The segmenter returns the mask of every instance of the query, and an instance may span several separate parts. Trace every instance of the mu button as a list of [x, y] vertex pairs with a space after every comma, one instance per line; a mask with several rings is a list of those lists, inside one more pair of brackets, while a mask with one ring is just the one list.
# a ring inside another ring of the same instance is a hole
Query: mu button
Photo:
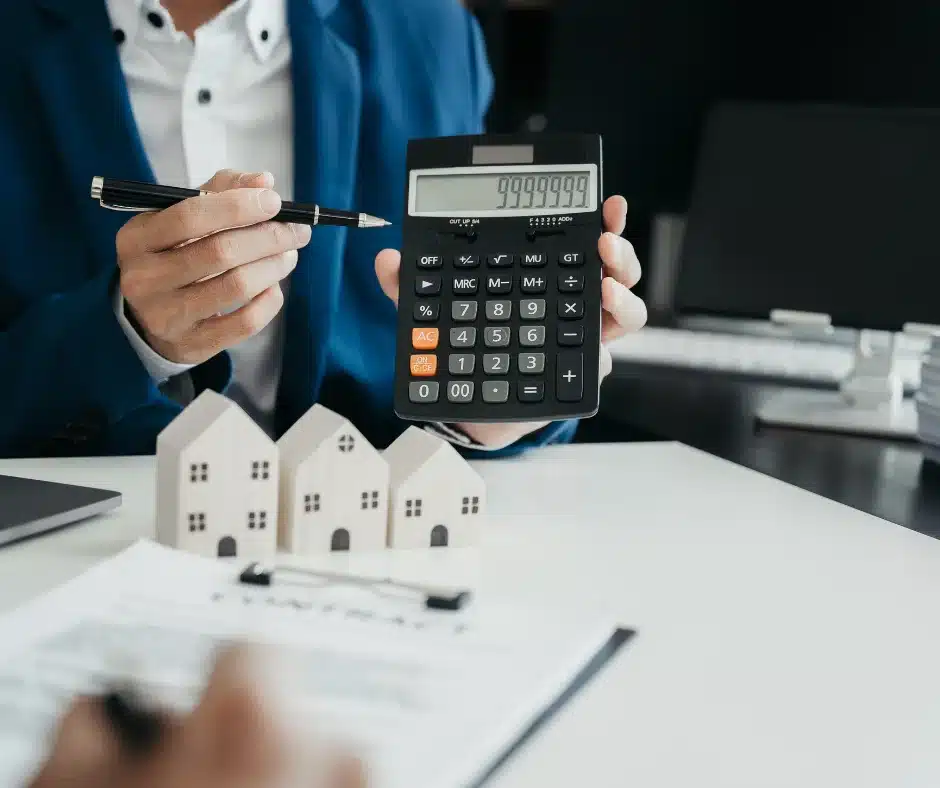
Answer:
[[434, 350], [438, 347], [439, 341], [439, 329], [435, 328], [414, 328], [412, 331], [412, 344], [414, 349], [425, 351]]
[[412, 355], [410, 361], [411, 375], [414, 377], [432, 377], [436, 375], [437, 371], [437, 355]]
[[427, 276], [419, 275], [416, 280], [415, 291], [417, 295], [438, 295], [441, 291], [441, 277], [437, 275]]

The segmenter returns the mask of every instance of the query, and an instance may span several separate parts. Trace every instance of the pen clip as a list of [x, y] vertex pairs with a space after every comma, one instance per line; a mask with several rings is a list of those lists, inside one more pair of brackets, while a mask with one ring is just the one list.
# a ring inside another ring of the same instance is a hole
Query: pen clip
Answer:
[[103, 200], [99, 200], [101, 207], [114, 211], [133, 212], [153, 212], [161, 210], [159, 208], [153, 208], [131, 207], [112, 203], [108, 203]]

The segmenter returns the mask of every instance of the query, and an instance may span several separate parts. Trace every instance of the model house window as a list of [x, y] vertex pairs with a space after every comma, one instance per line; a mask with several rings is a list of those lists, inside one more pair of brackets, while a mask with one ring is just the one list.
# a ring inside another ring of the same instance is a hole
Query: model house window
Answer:
[[345, 453], [352, 452], [355, 447], [355, 437], [350, 434], [344, 434], [339, 438], [338, 445], [339, 451]]
[[370, 508], [370, 501], [372, 509], [377, 509], [379, 501], [379, 491], [371, 491], [373, 492], [364, 491], [361, 495], [361, 509], [366, 510]]
[[191, 483], [204, 482], [208, 481], [208, 463], [192, 463], [190, 466], [190, 479]]
[[255, 512], [253, 511], [248, 513], [248, 527], [252, 530], [264, 530], [267, 526], [267, 512], [265, 511]]
[[479, 499], [478, 495], [473, 497], [464, 497], [462, 501], [462, 514], [465, 515], [479, 513]]
[[188, 518], [190, 532], [202, 531], [206, 530], [206, 513], [189, 513]]
[[422, 499], [408, 499], [406, 502], [406, 517], [422, 517]]
[[270, 461], [256, 461], [252, 463], [252, 480], [268, 480], [270, 477]]
[[321, 507], [320, 494], [307, 494], [304, 498], [305, 513], [319, 512]]

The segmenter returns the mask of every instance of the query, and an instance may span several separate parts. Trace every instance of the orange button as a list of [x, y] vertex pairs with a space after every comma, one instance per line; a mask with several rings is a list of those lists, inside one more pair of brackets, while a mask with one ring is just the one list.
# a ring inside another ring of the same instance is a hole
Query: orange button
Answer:
[[414, 328], [412, 332], [412, 340], [414, 349], [419, 350], [433, 350], [438, 347], [439, 339], [439, 328]]
[[411, 374], [415, 377], [431, 377], [435, 375], [437, 370], [437, 359], [436, 355], [411, 355]]

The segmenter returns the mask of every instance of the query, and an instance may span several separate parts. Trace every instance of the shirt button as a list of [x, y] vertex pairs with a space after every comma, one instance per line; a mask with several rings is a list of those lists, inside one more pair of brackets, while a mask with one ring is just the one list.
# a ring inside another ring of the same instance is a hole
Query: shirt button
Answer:
[[261, 31], [260, 35], [261, 41], [266, 42], [269, 38], [269, 31], [265, 29]]
[[211, 99], [211, 92], [207, 89], [201, 89], [198, 93], [197, 99], [199, 103], [204, 105], [210, 103]]
[[123, 30], [119, 29], [114, 29], [112, 35], [113, 39], [116, 44], [120, 45], [124, 43], [126, 39], [126, 35]]
[[162, 28], [164, 24], [164, 21], [161, 15], [152, 11], [147, 14], [147, 18], [151, 25], [156, 28]]

